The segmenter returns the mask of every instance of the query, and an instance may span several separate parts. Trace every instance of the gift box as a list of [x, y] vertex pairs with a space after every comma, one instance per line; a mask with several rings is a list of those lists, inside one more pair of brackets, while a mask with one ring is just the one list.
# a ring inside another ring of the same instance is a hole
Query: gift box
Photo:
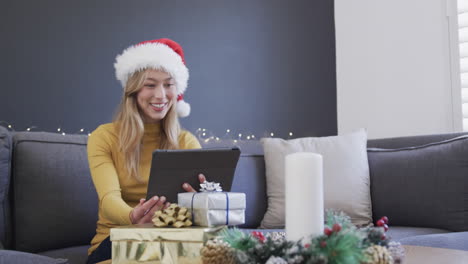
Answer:
[[210, 228], [197, 227], [183, 228], [159, 228], [155, 227], [151, 224], [146, 224], [142, 225], [135, 225], [112, 228], [110, 231], [110, 239], [112, 243], [112, 264], [127, 263], [136, 263], [140, 264], [147, 263], [168, 263], [175, 264], [202, 263], [200, 251], [206, 241], [216, 236], [225, 226]]
[[244, 193], [224, 192], [203, 192], [193, 193], [187, 192], [187, 193], [178, 193], [178, 205], [189, 208], [192, 212], [192, 222], [197, 226], [212, 227], [222, 225], [239, 225], [245, 223], [245, 215], [246, 201]]

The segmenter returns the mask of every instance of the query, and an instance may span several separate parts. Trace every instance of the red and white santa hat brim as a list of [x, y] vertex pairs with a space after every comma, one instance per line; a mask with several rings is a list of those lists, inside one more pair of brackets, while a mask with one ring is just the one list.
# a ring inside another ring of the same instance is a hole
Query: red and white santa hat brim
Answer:
[[177, 92], [177, 112], [180, 117], [187, 117], [190, 113], [190, 105], [184, 101], [183, 95], [187, 88], [189, 76], [189, 71], [185, 64], [183, 50], [179, 44], [169, 39], [159, 39], [157, 40], [145, 41], [125, 49], [121, 54], [116, 57], [116, 61], [114, 64], [116, 77], [121, 83], [124, 88], [129, 78], [135, 72], [150, 68], [164, 71], [171, 75], [176, 84]]

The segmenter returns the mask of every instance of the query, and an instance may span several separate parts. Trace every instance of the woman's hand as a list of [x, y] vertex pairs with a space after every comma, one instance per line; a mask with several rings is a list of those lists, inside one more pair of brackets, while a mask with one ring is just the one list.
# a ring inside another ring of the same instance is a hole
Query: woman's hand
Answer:
[[137, 224], [150, 223], [155, 212], [160, 209], [167, 208], [170, 204], [169, 202], [163, 203], [167, 200], [163, 195], [162, 197], [154, 196], [150, 200], [146, 201], [146, 199], [140, 199], [140, 203], [130, 212], [130, 219], [133, 224]]
[[[185, 182], [182, 186], [183, 189], [187, 192], [197, 192], [190, 184], [186, 183]], [[202, 183], [206, 181], [206, 177], [202, 174], [200, 174], [199, 173], [198, 178], [201, 184]]]

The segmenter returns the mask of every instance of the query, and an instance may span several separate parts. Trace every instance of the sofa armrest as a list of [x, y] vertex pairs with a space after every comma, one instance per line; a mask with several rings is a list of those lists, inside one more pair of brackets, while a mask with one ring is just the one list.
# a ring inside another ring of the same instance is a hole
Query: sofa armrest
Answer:
[[0, 240], [1, 244], [9, 248], [11, 244], [11, 220], [9, 198], [9, 191], [11, 175], [12, 142], [12, 137], [9, 131], [5, 127], [0, 126]]

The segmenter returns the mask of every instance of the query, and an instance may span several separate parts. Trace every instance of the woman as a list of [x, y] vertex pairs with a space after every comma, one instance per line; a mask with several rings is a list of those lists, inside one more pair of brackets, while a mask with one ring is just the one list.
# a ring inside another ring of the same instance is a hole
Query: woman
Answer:
[[[110, 228], [121, 225], [149, 223], [155, 211], [169, 205], [165, 198], [156, 196], [147, 201], [141, 197], [146, 196], [152, 153], [154, 149], [192, 149], [201, 147], [195, 136], [179, 127], [178, 115], [185, 118], [190, 112], [190, 107], [183, 99], [189, 75], [185, 64], [183, 51], [179, 44], [169, 39], [146, 41], [130, 47], [117, 57], [114, 66], [116, 70], [116, 76], [124, 88], [124, 94], [113, 122], [99, 126], [90, 136], [88, 142], [88, 157], [91, 173], [99, 198], [99, 215], [95, 237], [92, 240], [87, 263], [95, 263], [111, 258], [111, 243], [109, 239]], [[187, 191], [195, 191], [189, 184], [181, 186]], [[200, 174], [199, 179], [202, 183], [206, 178]]]

